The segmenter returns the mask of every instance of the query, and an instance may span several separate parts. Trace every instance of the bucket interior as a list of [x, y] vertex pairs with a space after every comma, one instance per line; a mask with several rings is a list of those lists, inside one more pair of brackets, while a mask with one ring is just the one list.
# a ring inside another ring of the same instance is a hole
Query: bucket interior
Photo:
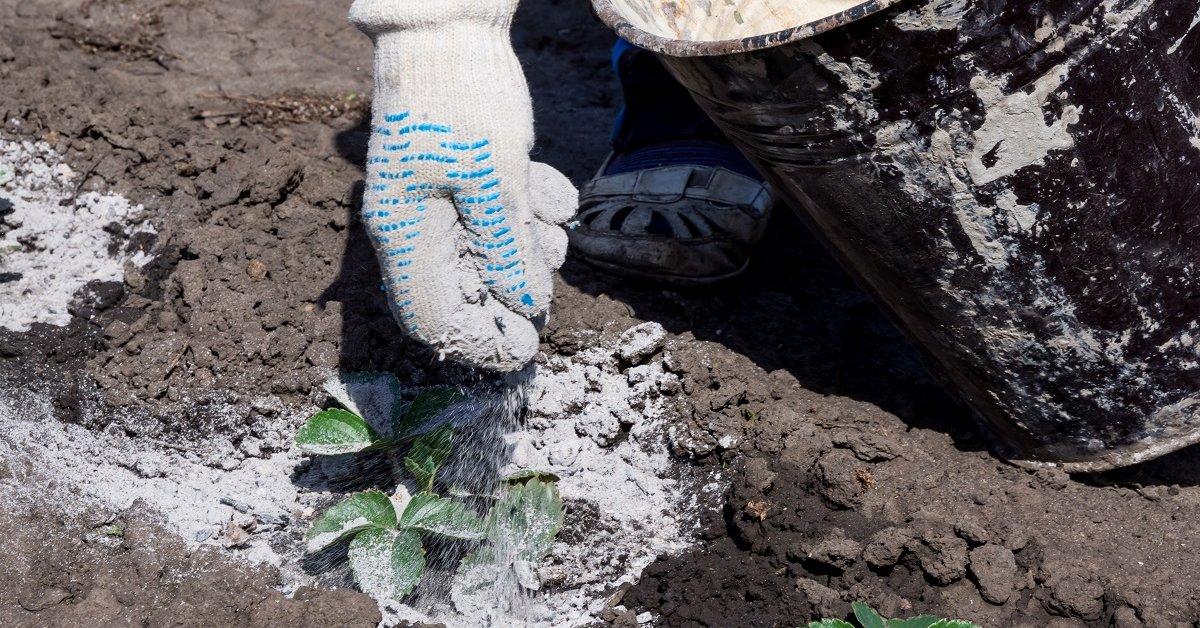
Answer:
[[805, 25], [842, 12], [861, 4], [862, 0], [611, 0], [611, 6], [634, 27], [663, 39], [702, 42], [733, 40], [769, 34]]

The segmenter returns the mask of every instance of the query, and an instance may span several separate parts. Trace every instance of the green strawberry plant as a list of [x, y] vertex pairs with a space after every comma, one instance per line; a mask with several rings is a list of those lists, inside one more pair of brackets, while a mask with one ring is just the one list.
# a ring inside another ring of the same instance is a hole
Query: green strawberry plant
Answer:
[[485, 524], [490, 542], [466, 556], [460, 566], [459, 575], [465, 582], [464, 589], [471, 591], [492, 584], [506, 572], [514, 573], [519, 584], [527, 589], [536, 590], [541, 586], [536, 574], [536, 565], [551, 552], [553, 542], [562, 526], [563, 520], [562, 500], [556, 485], [558, 477], [550, 473], [534, 471], [521, 471], [504, 479], [501, 495], [487, 516]]
[[381, 491], [368, 491], [351, 495], [327, 511], [315, 521], [308, 535], [309, 551], [318, 551], [350, 537], [349, 556], [351, 568], [360, 587], [369, 594], [378, 598], [400, 598], [410, 593], [420, 580], [425, 567], [424, 537], [429, 535], [475, 542], [484, 538], [484, 529], [478, 517], [463, 504], [428, 492], [412, 495], [401, 485], [391, 498]]
[[481, 544], [463, 560], [460, 572], [479, 566], [516, 569], [519, 581], [534, 588], [533, 566], [548, 554], [562, 523], [562, 501], [553, 474], [522, 472], [506, 479], [489, 514], [481, 518], [465, 504], [435, 493], [438, 472], [451, 456], [454, 432], [448, 424], [423, 432], [415, 431], [450, 407], [466, 399], [457, 389], [431, 388], [420, 392], [404, 412], [390, 411], [391, 434], [383, 437], [358, 413], [336, 408], [317, 413], [301, 427], [295, 439], [299, 450], [316, 455], [340, 455], [379, 450], [394, 452], [408, 444], [402, 465], [412, 477], [418, 491], [414, 496], [401, 484], [390, 497], [378, 489], [350, 495], [317, 517], [307, 536], [309, 552], [319, 551], [349, 539], [348, 555], [352, 572], [363, 591], [377, 598], [399, 599], [410, 594], [419, 582], [426, 566], [425, 540], [431, 537]]
[[[297, 447], [303, 452], [315, 455], [342, 455], [374, 450], [394, 449], [415, 438], [415, 429], [448, 408], [467, 399], [458, 390], [447, 387], [435, 387], [421, 391], [404, 412], [392, 412], [390, 418], [392, 436], [383, 437], [360, 415], [347, 409], [333, 408], [322, 411], [309, 418], [298, 432], [295, 439]], [[433, 455], [441, 451], [441, 440], [433, 444]], [[423, 457], [419, 462], [424, 463]]]
[[[979, 628], [979, 626], [969, 621], [943, 619], [927, 615], [905, 620], [897, 619], [885, 619], [865, 603], [857, 602], [852, 605], [854, 616], [862, 628]], [[825, 619], [817, 622], [811, 622], [807, 628], [857, 628], [854, 624], [843, 620], [833, 619]]]

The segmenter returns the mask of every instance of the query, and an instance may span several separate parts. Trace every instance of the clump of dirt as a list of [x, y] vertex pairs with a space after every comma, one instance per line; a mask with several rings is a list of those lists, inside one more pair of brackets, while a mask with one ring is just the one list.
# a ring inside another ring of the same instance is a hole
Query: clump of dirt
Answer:
[[71, 42], [92, 54], [110, 54], [125, 60], [149, 60], [161, 65], [176, 57], [159, 46], [158, 41], [164, 33], [162, 10], [166, 6], [183, 4], [179, 2], [158, 3], [128, 0], [98, 3], [93, 0], [86, 0], [81, 6], [57, 16], [58, 23], [50, 30], [51, 35]]

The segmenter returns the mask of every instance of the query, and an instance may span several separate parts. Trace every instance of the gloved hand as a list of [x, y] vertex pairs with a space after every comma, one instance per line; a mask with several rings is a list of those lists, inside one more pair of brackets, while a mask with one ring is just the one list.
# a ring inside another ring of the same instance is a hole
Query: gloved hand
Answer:
[[393, 314], [410, 335], [441, 350], [448, 357], [494, 371], [514, 371], [525, 365], [537, 351], [538, 337], [534, 322], [546, 314], [552, 297], [552, 274], [565, 260], [567, 239], [561, 226], [576, 210], [577, 194], [570, 182], [553, 168], [528, 160], [533, 143], [532, 109], [527, 85], [508, 35], [517, 0], [356, 0], [350, 11], [350, 21], [374, 40], [376, 50], [373, 123], [362, 215], [375, 244]]

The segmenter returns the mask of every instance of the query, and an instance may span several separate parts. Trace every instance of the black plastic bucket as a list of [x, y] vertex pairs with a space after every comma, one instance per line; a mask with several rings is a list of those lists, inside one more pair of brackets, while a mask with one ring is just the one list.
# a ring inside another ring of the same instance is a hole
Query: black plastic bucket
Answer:
[[[935, 370], [975, 408], [1008, 456], [1017, 461], [1058, 463], [1069, 471], [1093, 471], [1133, 464], [1200, 441], [1200, 0], [1128, 1], [949, 0], [860, 4], [791, 28], [766, 20], [770, 33], [755, 32], [754, 24], [703, 29], [699, 38], [680, 27], [708, 6], [733, 4], [695, 0], [595, 0], [596, 13], [625, 39], [659, 53], [670, 70], [928, 355]], [[741, 0], [733, 5], [785, 5], [786, 0]]]

